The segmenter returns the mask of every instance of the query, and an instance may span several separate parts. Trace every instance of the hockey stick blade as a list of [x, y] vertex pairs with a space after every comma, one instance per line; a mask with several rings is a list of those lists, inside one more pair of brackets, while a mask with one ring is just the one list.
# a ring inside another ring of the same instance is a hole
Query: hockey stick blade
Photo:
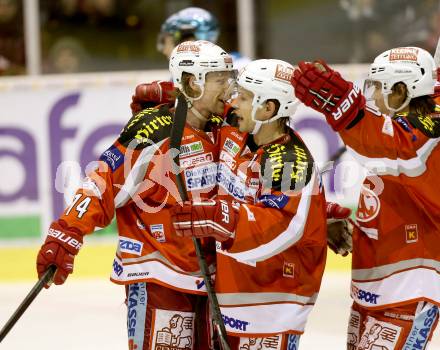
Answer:
[[[198, 260], [199, 266], [202, 274], [212, 311], [214, 327], [219, 338], [221, 347], [224, 350], [230, 350], [227, 340], [226, 331], [218, 302], [209, 273], [208, 265], [204, 256], [200, 239], [193, 237], [193, 242]], [[179, 157], [181, 141], [186, 121], [187, 109], [187, 103], [185, 98], [182, 94], [177, 97], [177, 104], [170, 136], [170, 149], [176, 149], [177, 151], [174, 157], [173, 162], [177, 170], [179, 170]], [[182, 176], [181, 171], [176, 171], [176, 180], [179, 193], [182, 201], [188, 200], [188, 195]]]
[[9, 319], [1, 330], [0, 333], [0, 344], [2, 341], [27, 309], [40, 292], [45, 285], [52, 279], [54, 275], [57, 267], [52, 264], [34, 286], [19, 306], [14, 313]]

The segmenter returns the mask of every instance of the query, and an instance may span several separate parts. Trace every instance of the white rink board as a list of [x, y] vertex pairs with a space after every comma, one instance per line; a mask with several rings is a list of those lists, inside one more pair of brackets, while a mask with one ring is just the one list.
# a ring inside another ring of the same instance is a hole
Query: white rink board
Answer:
[[[42, 292], [0, 345], [0, 349], [17, 350], [60, 350], [116, 350], [127, 349], [124, 296], [124, 288], [105, 280], [69, 280], [66, 285], [53, 287]], [[300, 350], [312, 350], [319, 349], [338, 350], [345, 349], [345, 335], [348, 316], [351, 303], [348, 293], [350, 278], [348, 273], [325, 272], [322, 288], [316, 305], [310, 316], [305, 332], [300, 341]], [[0, 284], [0, 325], [3, 325], [33, 285], [29, 283], [16, 284]], [[440, 350], [440, 333], [438, 329], [428, 350]]]

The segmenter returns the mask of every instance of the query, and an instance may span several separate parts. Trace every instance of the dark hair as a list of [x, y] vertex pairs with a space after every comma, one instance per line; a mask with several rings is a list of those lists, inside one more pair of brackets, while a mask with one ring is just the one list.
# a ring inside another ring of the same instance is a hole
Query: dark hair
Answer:
[[[426, 95], [417, 97], [411, 99], [409, 105], [409, 113], [415, 113], [421, 115], [425, 115], [433, 113], [435, 109], [436, 104], [433, 98], [429, 95]], [[399, 85], [404, 86], [406, 95], [407, 93], [407, 88], [405, 84], [401, 82], [397, 82], [399, 83], [394, 84], [392, 88], [393, 92], [397, 91]]]
[[197, 91], [193, 90], [189, 85], [189, 81], [193, 74], [185, 72], [184, 73], [183, 71], [181, 81], [182, 79], [182, 87], [185, 91], [188, 96], [191, 97], [197, 97]]
[[[283, 129], [283, 132], [287, 133], [289, 129], [290, 117], [282, 117], [276, 120], [276, 123], [277, 121], [279, 127]], [[280, 106], [280, 102], [278, 100], [274, 99], [270, 99], [265, 102], [272, 102], [274, 103], [276, 107], [273, 115], [276, 115], [279, 111]]]
[[422, 96], [411, 99], [410, 103], [409, 104], [410, 112], [413, 112], [420, 115], [425, 115], [433, 113], [435, 110], [436, 103], [432, 97], [428, 95], [424, 95], [426, 96]]

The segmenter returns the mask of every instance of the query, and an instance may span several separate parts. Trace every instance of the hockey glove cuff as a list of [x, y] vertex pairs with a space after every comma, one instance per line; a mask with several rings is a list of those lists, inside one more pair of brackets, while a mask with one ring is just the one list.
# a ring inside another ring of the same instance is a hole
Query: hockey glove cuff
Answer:
[[208, 201], [196, 202], [186, 201], [183, 205], [177, 204], [171, 208], [171, 219], [174, 228], [177, 235], [183, 237], [194, 237], [199, 238], [208, 237], [212, 237], [221, 242], [226, 241], [235, 237], [235, 230], [237, 222], [237, 214], [229, 201], [222, 200], [206, 200]]
[[73, 271], [74, 258], [77, 254], [82, 245], [82, 236], [78, 233], [64, 226], [64, 221], [55, 222], [50, 226], [47, 237], [40, 250], [37, 256], [37, 263], [36, 261], [38, 276], [40, 278], [44, 274], [50, 265], [55, 265], [57, 268], [53, 281], [56, 285], [63, 284], [67, 278]]
[[325, 115], [327, 121], [334, 130], [337, 131], [344, 129], [354, 120], [365, 106], [365, 98], [361, 93], [360, 88], [342, 78], [340, 74], [332, 69], [323, 61], [317, 61], [313, 63], [301, 61], [295, 70], [291, 82], [295, 90], [296, 97], [306, 105]]

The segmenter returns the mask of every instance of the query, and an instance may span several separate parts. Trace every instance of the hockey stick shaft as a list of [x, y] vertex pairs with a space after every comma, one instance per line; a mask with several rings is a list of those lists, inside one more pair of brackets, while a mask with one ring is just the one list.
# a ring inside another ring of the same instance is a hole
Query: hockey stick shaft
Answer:
[[47, 285], [54, 275], [56, 270], [56, 266], [50, 265], [48, 269], [34, 286], [19, 306], [3, 327], [0, 332], [0, 343], [4, 339], [9, 332], [20, 318], [40, 292], [45, 285]]
[[[227, 340], [226, 330], [223, 321], [220, 309], [218, 302], [209, 273], [208, 265], [204, 256], [200, 239], [193, 237], [193, 242], [198, 260], [199, 265], [203, 278], [207, 292], [213, 316], [213, 320], [214, 326], [220, 341], [221, 346], [223, 350], [230, 350]], [[174, 158], [173, 165], [177, 167], [175, 170], [176, 176], [176, 182], [180, 196], [182, 201], [188, 201], [188, 195], [179, 166], [179, 157], [181, 141], [186, 120], [187, 108], [187, 103], [183, 95], [179, 95], [177, 99], [177, 103], [174, 120], [170, 137], [170, 149], [175, 149], [178, 151]]]

